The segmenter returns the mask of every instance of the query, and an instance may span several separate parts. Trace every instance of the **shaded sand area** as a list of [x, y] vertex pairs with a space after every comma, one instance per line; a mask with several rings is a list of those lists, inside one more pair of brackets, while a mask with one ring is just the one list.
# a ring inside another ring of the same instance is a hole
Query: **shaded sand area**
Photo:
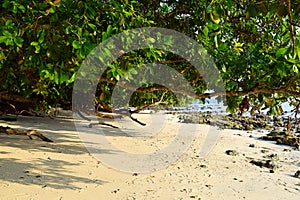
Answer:
[[[206, 125], [178, 123], [176, 115], [166, 115], [166, 120], [157, 134], [148, 138], [132, 137], [119, 133], [117, 129], [106, 127], [104, 128], [112, 133], [107, 135], [107, 139], [120, 148], [133, 153], [145, 153], [153, 151], [166, 145], [176, 134], [180, 126], [186, 131], [186, 137], [192, 137], [192, 132], [196, 130], [196, 135], [191, 146], [180, 158], [177, 162], [172, 163], [167, 167], [150, 173], [125, 173], [106, 165], [96, 159], [89, 153], [80, 139], [80, 135], [76, 130], [73, 120], [68, 117], [61, 117], [53, 119], [30, 117], [18, 117], [17, 122], [8, 122], [0, 121], [0, 125], [23, 129], [36, 129], [55, 142], [50, 143], [35, 139], [31, 140], [25, 136], [19, 136], [0, 134], [0, 199], [86, 199], [120, 199], [124, 200], [165, 199], [191, 199], [212, 200], [256, 199], [267, 200], [284, 199], [288, 200], [300, 198], [300, 179], [293, 176], [300, 168], [300, 152], [289, 147], [257, 139], [262, 133], [253, 131], [223, 130], [212, 150], [204, 159], [199, 157], [201, 147], [211, 127]], [[265, 160], [272, 154], [277, 154], [278, 158], [276, 162], [280, 166], [273, 170], [255, 165], [251, 161]], [[136, 117], [149, 123], [149, 114], [137, 114]], [[117, 123], [118, 126], [126, 125], [130, 119], [125, 119]], [[151, 116], [160, 119], [161, 115], [152, 114]], [[114, 153], [106, 149], [103, 153], [110, 154]], [[230, 154], [228, 150], [233, 150], [234, 154]], [[145, 133], [152, 132], [146, 128]], [[135, 129], [141, 128], [137, 125]]]

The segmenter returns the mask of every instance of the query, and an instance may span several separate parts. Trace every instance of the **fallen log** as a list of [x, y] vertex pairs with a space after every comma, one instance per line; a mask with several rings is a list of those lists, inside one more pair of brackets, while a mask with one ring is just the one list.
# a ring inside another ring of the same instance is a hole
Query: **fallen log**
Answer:
[[54, 142], [42, 134], [35, 130], [19, 130], [8, 127], [0, 126], [0, 132], [6, 133], [8, 135], [23, 135], [28, 136], [31, 140], [33, 135], [34, 136], [35, 136], [39, 138], [43, 141], [50, 142]]

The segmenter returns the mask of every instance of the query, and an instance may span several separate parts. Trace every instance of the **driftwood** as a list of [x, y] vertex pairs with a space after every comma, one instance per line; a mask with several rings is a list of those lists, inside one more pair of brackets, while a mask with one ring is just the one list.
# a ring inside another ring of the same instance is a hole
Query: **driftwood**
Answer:
[[[146, 124], [133, 117], [132, 114], [137, 113], [141, 110], [138, 109], [133, 111], [129, 109], [119, 109], [115, 111], [115, 114], [109, 113], [101, 113], [97, 111], [96, 112], [96, 116], [100, 118], [114, 119], [126, 117], [125, 116], [132, 118], [130, 119], [132, 120], [143, 126], [147, 125]], [[119, 128], [115, 126], [104, 122], [98, 122], [96, 123], [90, 123], [89, 125], [90, 129], [93, 125], [102, 125], [109, 126], [115, 128]], [[82, 113], [85, 113], [81, 111], [76, 109], [75, 112], [83, 119], [89, 121], [93, 121]]]
[[120, 109], [115, 111], [116, 113], [122, 116], [122, 115], [130, 117], [131, 119], [132, 120], [138, 123], [143, 126], [147, 125], [146, 124], [140, 121], [136, 118], [132, 117], [132, 114], [137, 113], [138, 113], [141, 111], [138, 109], [132, 111], [131, 109], [127, 109], [123, 108], [125, 109]]
[[31, 140], [33, 135], [34, 136], [35, 136], [39, 138], [44, 141], [49, 142], [53, 142], [53, 141], [46, 137], [42, 134], [35, 130], [19, 130], [8, 127], [0, 126], [0, 132], [7, 133], [5, 134], [12, 135], [23, 135], [28, 136]]

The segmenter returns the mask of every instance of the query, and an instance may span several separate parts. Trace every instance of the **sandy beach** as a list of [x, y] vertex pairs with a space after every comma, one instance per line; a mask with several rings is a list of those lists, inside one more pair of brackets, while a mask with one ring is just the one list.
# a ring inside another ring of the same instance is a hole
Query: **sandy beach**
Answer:
[[[153, 123], [151, 127], [145, 128], [140, 132], [148, 135], [142, 139], [143, 134], [137, 137], [121, 134], [109, 127], [104, 129], [112, 129], [112, 134], [107, 135], [107, 140], [119, 148], [131, 153], [150, 153], [167, 145], [175, 136], [180, 127], [185, 131], [186, 137], [194, 137], [192, 133], [196, 133], [190, 146], [176, 162], [169, 163], [166, 167], [155, 171], [143, 173], [132, 173], [120, 171], [96, 158], [87, 150], [81, 139], [82, 135], [76, 130], [73, 119], [69, 116], [59, 117], [53, 119], [33, 117], [20, 117], [14, 122], [8, 122], [0, 121], [0, 126], [8, 126], [18, 129], [36, 129], [55, 142], [50, 143], [35, 139], [31, 140], [26, 136], [7, 135], [0, 133], [0, 200], [23, 199], [52, 199], [56, 200], [75, 199], [109, 199], [136, 200], [161, 199], [233, 200], [238, 199], [287, 200], [298, 199], [300, 195], [300, 179], [293, 176], [300, 168], [300, 152], [290, 147], [258, 139], [263, 133], [258, 131], [222, 130], [217, 141], [207, 156], [203, 158], [198, 155], [211, 127], [206, 125], [179, 123], [176, 115], [165, 115], [165, 120], [162, 127], [155, 134], [148, 137], [157, 121], [151, 121], [148, 114], [137, 114], [136, 117], [147, 123]], [[253, 160], [264, 160], [270, 154], [278, 154], [280, 167], [273, 171], [266, 167], [259, 167], [249, 162]], [[115, 124], [125, 129], [129, 119], [124, 119]], [[152, 120], [161, 118], [161, 115], [151, 114]], [[231, 156], [225, 153], [229, 150], [233, 150], [237, 153]], [[107, 149], [101, 153], [108, 155], [112, 153]], [[141, 129], [138, 124], [132, 129], [137, 130]]]

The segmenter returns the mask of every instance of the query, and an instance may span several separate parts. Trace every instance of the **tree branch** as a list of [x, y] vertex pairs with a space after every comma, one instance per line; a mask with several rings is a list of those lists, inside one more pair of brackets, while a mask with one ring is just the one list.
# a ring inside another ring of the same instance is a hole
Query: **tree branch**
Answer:
[[292, 43], [292, 53], [294, 53], [295, 49], [295, 35], [293, 23], [292, 21], [291, 2], [290, 0], [287, 0], [288, 12], [288, 16], [290, 25], [289, 27]]

